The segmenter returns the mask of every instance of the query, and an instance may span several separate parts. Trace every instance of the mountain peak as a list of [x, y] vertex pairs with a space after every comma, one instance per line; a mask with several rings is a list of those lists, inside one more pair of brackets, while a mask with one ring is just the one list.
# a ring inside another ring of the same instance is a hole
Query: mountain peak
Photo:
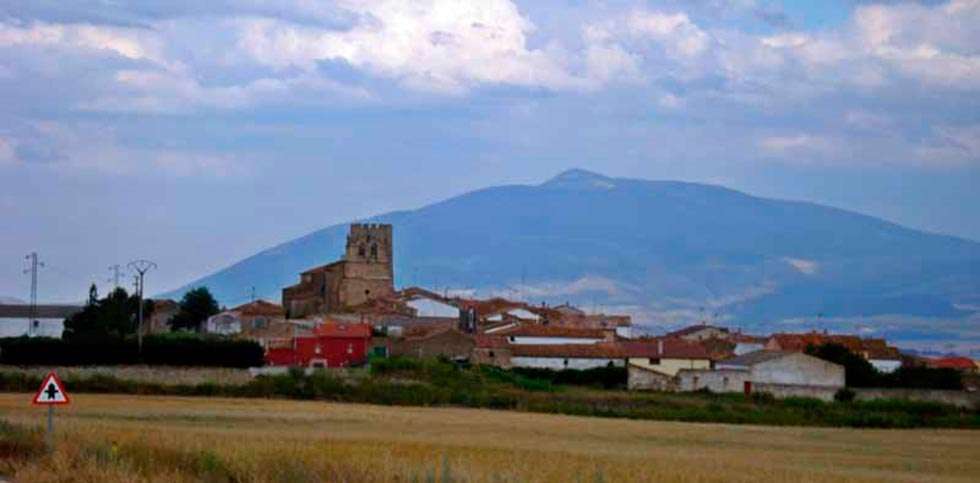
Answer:
[[543, 187], [551, 187], [577, 189], [610, 189], [615, 188], [616, 184], [612, 178], [597, 173], [582, 169], [571, 169], [561, 173], [542, 184]]

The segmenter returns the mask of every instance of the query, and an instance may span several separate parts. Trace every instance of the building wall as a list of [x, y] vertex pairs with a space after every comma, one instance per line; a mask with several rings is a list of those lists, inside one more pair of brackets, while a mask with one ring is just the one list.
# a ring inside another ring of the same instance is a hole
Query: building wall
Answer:
[[626, 362], [622, 359], [613, 359], [573, 358], [530, 357], [524, 357], [516, 356], [511, 358], [511, 363], [512, 367], [523, 367], [549, 369], [557, 370], [570, 369], [575, 369], [582, 370], [596, 368], [607, 367], [611, 364], [616, 367], [623, 367]]
[[842, 366], [800, 353], [794, 353], [786, 356], [756, 364], [751, 367], [751, 379], [754, 384], [776, 384], [789, 385], [843, 387], [845, 383], [845, 372]]
[[469, 359], [475, 345], [474, 339], [454, 330], [448, 330], [426, 338], [404, 339], [394, 339], [391, 344], [391, 355], [396, 356], [429, 357], [443, 356], [456, 359]]
[[685, 369], [678, 372], [677, 377], [678, 391], [695, 391], [705, 389], [715, 393], [736, 392], [744, 392], [745, 382], [750, 380], [750, 374], [748, 370], [726, 369], [717, 370], [697, 369]]
[[629, 364], [660, 372], [674, 377], [680, 369], [708, 369], [712, 366], [710, 360], [706, 359], [679, 359], [661, 358], [658, 363], [651, 363], [649, 358], [629, 358]]
[[753, 383], [752, 388], [752, 393], [768, 393], [779, 399], [790, 397], [798, 397], [818, 399], [827, 402], [833, 401], [836, 394], [840, 387], [826, 386], [819, 386], [780, 384]]
[[520, 345], [554, 345], [577, 344], [595, 344], [603, 341], [606, 339], [592, 338], [568, 337], [544, 337], [522, 336], [513, 336], [509, 338], [510, 343]]
[[643, 390], [668, 391], [676, 389], [676, 379], [665, 374], [632, 364], [628, 364], [628, 390]]
[[889, 360], [869, 359], [869, 361], [874, 368], [880, 372], [885, 373], [891, 373], [897, 370], [902, 366], [902, 362], [899, 360]]
[[471, 361], [476, 364], [481, 364], [494, 366], [506, 369], [512, 368], [511, 355], [511, 351], [506, 348], [475, 348], [472, 353]]

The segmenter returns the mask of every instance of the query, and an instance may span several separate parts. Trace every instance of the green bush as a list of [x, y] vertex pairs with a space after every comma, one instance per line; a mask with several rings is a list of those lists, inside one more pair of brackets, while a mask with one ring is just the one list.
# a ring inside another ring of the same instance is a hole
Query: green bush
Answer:
[[854, 400], [857, 394], [852, 390], [847, 388], [841, 388], [835, 393], [834, 398], [835, 401], [848, 403]]

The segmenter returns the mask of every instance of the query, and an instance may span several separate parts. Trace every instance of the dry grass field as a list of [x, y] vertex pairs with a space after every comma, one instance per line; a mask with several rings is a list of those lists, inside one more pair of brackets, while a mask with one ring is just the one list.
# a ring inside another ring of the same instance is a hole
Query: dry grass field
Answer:
[[[71, 406], [57, 410], [57, 451], [53, 456], [7, 457], [1, 466], [7, 478], [18, 482], [71, 481], [625, 481], [794, 481], [976, 481], [980, 471], [980, 432], [961, 430], [873, 430], [740, 426], [592, 418], [467, 409], [396, 407], [279, 400], [159, 397], [76, 394]], [[29, 406], [29, 394], [0, 394], [0, 416], [21, 428], [41, 425], [46, 410]]]

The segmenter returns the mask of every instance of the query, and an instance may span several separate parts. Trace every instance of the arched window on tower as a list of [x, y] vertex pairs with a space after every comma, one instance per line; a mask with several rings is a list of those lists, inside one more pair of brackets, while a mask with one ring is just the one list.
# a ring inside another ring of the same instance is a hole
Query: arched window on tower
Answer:
[[370, 249], [370, 253], [371, 257], [372, 258], [376, 259], [378, 256], [378, 248], [377, 244], [372, 244]]
[[358, 248], [358, 256], [361, 257], [365, 257], [366, 253], [366, 251], [364, 245], [359, 245]]

